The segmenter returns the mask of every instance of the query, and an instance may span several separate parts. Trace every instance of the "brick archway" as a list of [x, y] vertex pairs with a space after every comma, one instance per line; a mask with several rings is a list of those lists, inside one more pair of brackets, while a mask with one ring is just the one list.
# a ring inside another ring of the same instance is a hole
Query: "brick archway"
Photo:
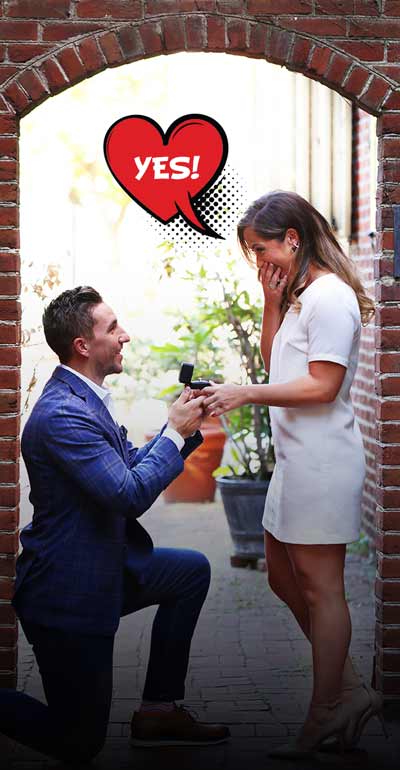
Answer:
[[[283, 29], [269, 23], [206, 13], [169, 13], [154, 19], [145, 19], [130, 24], [122, 23], [113, 25], [112, 29], [101, 29], [110, 22], [99, 24], [100, 30], [93, 29], [93, 25], [65, 24], [66, 34], [62, 36], [63, 24], [51, 25], [43, 35], [53, 42], [29, 44], [32, 60], [26, 63], [0, 67], [0, 78], [7, 76], [0, 91], [3, 101], [3, 111], [21, 117], [47, 98], [107, 68], [129, 63], [152, 56], [186, 51], [221, 52], [260, 58], [298, 72], [317, 80], [355, 102], [366, 111], [378, 116], [383, 105], [396, 99], [394, 92], [398, 86], [390, 69], [381, 73], [370, 64], [361, 63], [355, 56], [341, 49], [332, 41], [321, 46], [320, 38], [302, 34], [295, 30]], [[74, 30], [75, 26], [76, 35], [72, 41], [67, 40]], [[14, 55], [24, 57], [22, 52]]]
[[[378, 193], [376, 281], [377, 316], [376, 347], [376, 394], [377, 416], [376, 442], [378, 557], [377, 598], [377, 684], [387, 696], [400, 698], [400, 485], [400, 356], [398, 352], [400, 340], [400, 284], [393, 276], [393, 205], [400, 202], [400, 66], [397, 62], [400, 49], [400, 10], [393, 0], [385, 0], [385, 13], [377, 0], [355, 0], [348, 4], [336, 0], [239, 0], [79, 0], [8, 0], [0, 18], [0, 240], [0, 686], [15, 683], [16, 649], [16, 622], [10, 605], [18, 544], [18, 481], [20, 385], [19, 372], [20, 359], [19, 250], [18, 134], [20, 118], [49, 97], [102, 70], [152, 56], [185, 51], [221, 52], [266, 59], [317, 80], [347, 97], [364, 110], [378, 116], [379, 152], [380, 165]], [[385, 43], [380, 36], [390, 35], [391, 43]], [[351, 6], [355, 13], [346, 13], [346, 6]]]

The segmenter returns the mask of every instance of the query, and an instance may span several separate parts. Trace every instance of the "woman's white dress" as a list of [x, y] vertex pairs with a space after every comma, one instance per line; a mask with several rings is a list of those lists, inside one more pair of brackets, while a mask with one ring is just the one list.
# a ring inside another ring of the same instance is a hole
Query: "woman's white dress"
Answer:
[[302, 306], [299, 314], [290, 306], [272, 343], [269, 383], [286, 383], [309, 373], [308, 363], [314, 361], [333, 361], [347, 368], [338, 396], [331, 403], [301, 407], [270, 407], [271, 426], [276, 458], [276, 463], [267, 494], [263, 519], [264, 528], [282, 542], [301, 544], [328, 544], [353, 542], [359, 538], [361, 511], [361, 501], [366, 469], [365, 456], [361, 432], [353, 411], [350, 391], [358, 361], [361, 326], [360, 313], [355, 291], [335, 274], [329, 273], [315, 279], [299, 296]]

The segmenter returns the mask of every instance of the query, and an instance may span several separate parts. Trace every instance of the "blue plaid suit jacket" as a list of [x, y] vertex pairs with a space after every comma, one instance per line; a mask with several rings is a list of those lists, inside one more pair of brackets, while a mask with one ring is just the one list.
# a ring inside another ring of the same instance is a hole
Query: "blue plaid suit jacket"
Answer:
[[127, 570], [135, 575], [139, 583], [141, 570], [151, 554], [153, 546], [150, 536], [137, 520], [153, 503], [162, 491], [183, 470], [184, 460], [203, 440], [200, 431], [186, 441], [180, 453], [172, 441], [160, 434], [141, 448], [136, 448], [126, 439], [126, 429], [117, 427], [102, 401], [84, 381], [68, 370], [57, 367], [34, 407], [22, 434], [22, 452], [27, 468], [31, 487], [30, 498], [34, 508], [33, 521], [21, 531], [22, 552], [17, 561], [16, 589], [13, 604], [21, 618], [50, 627], [90, 634], [113, 635], [118, 627], [123, 601], [124, 579]]

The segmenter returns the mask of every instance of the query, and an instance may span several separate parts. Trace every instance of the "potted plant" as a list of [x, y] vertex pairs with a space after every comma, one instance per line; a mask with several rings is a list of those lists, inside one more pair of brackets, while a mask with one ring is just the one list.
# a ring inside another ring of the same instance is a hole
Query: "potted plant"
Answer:
[[[238, 264], [228, 251], [224, 254], [216, 253], [214, 263], [220, 266], [218, 270], [211, 269], [204, 255], [197, 254], [197, 270], [184, 269], [184, 277], [194, 285], [196, 314], [186, 326], [181, 322], [176, 325], [181, 335], [180, 344], [185, 343], [193, 354], [199, 376], [211, 378], [215, 381], [227, 379], [261, 384], [269, 382], [260, 354], [262, 307], [261, 297], [250, 297], [249, 291], [243, 288], [238, 273]], [[268, 406], [247, 405], [222, 416], [220, 420], [228, 439], [223, 465], [217, 468], [213, 473], [220, 491], [234, 547], [231, 562], [232, 566], [253, 566], [264, 554], [262, 518], [266, 494], [275, 462]], [[183, 347], [173, 348], [169, 346], [161, 352], [174, 354], [177, 364]], [[196, 356], [196, 339], [202, 352], [214, 354], [209, 359]], [[214, 358], [219, 350], [220, 359]]]
[[[148, 383], [149, 392], [157, 398], [164, 399], [167, 403], [174, 401], [182, 390], [182, 385], [177, 381], [182, 361], [186, 361], [194, 364], [196, 373], [202, 377], [222, 381], [223, 356], [216, 338], [216, 323], [203, 318], [201, 310], [197, 307], [189, 313], [171, 311], [170, 315], [175, 318], [174, 331], [175, 338], [173, 342], [169, 341], [161, 345], [148, 344], [147, 361], [151, 361], [152, 381]], [[184, 470], [163, 492], [163, 497], [166, 502], [203, 502], [215, 500], [216, 482], [212, 472], [220, 465], [226, 437], [219, 418], [215, 417], [207, 417], [202, 424], [203, 443], [186, 459]], [[156, 385], [160, 378], [160, 370], [173, 384], [161, 388]], [[126, 368], [130, 366], [131, 358], [137, 354], [138, 340], [128, 352]], [[146, 432], [146, 439], [150, 440], [158, 431]], [[145, 377], [143, 370], [140, 376]]]
[[[264, 554], [264, 537], [262, 525], [262, 518], [267, 490], [275, 462], [268, 406], [246, 405], [225, 415], [220, 418], [228, 439], [229, 460], [213, 472], [221, 495], [234, 548], [231, 558], [232, 567], [254, 566]], [[242, 383], [247, 382], [262, 384], [269, 382], [260, 353], [260, 345], [262, 310], [261, 300], [250, 298], [249, 292], [241, 288], [239, 279], [235, 275], [235, 262], [227, 264], [226, 278], [216, 275], [220, 290], [220, 296], [211, 301], [205, 285], [198, 294], [199, 307], [206, 303], [209, 317], [214, 319], [220, 329], [226, 329], [229, 347], [240, 363]]]

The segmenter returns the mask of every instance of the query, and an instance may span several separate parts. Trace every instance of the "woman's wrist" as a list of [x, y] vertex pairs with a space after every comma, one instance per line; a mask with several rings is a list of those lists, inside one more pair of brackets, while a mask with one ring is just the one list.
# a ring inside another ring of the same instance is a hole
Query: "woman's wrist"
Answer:
[[252, 395], [254, 391], [253, 390], [254, 385], [246, 385], [242, 386], [242, 395], [241, 393], [242, 399], [242, 406], [246, 406], [252, 404]]
[[242, 395], [246, 399], [245, 403], [250, 404], [264, 406], [269, 406], [268, 396], [270, 395], [269, 391], [270, 385], [268, 384], [251, 384], [246, 386], [246, 393]]
[[281, 310], [281, 305], [279, 304], [274, 304], [269, 301], [270, 302], [264, 304], [264, 310], [263, 314], [264, 318], [268, 316], [268, 319], [273, 318], [279, 318]]

